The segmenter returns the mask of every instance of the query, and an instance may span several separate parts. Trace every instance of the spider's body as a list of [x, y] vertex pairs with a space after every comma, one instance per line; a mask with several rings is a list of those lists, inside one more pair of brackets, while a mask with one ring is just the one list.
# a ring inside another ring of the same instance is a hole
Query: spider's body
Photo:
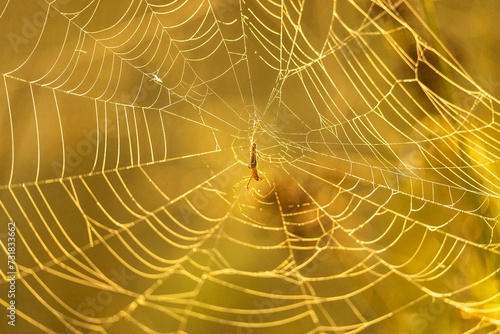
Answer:
[[[255, 142], [252, 142], [250, 156], [250, 161], [247, 165], [248, 168], [251, 169], [251, 175], [242, 178], [238, 183], [233, 186], [233, 192], [235, 193], [235, 197], [239, 199], [240, 195], [236, 190], [240, 185], [246, 182], [247, 183], [246, 188], [249, 194], [258, 202], [262, 204], [267, 204], [271, 203], [267, 201], [267, 197], [275, 190], [274, 185], [271, 184], [265, 172], [258, 170], [257, 145]], [[250, 186], [251, 180], [261, 181], [263, 180], [268, 186], [269, 192], [261, 192], [266, 189], [266, 187], [258, 186], [257, 189]], [[237, 161], [242, 164], [246, 165], [243, 161], [239, 160], [234, 149], [234, 144], [232, 147], [234, 156]], [[242, 210], [239, 201], [237, 206], [240, 206], [240, 210]]]
[[249, 185], [252, 179], [254, 179], [257, 181], [261, 180], [260, 179], [260, 177], [258, 173], [257, 164], [257, 156], [256, 143], [253, 143], [252, 147], [250, 163], [248, 166], [252, 171], [252, 173], [247, 184], [247, 190], [249, 187]]

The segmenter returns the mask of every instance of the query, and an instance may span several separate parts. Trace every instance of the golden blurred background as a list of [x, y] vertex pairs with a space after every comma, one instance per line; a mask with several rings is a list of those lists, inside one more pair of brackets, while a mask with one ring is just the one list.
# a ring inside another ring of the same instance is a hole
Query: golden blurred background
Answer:
[[[500, 75], [496, 56], [500, 38], [497, 27], [499, 1], [407, 0], [254, 1], [220, 0], [156, 1], [69, 0], [16, 2], [5, 0], [0, 1], [1, 72], [3, 77], [0, 99], [0, 231], [2, 251], [0, 304], [7, 309], [0, 325], [0, 333], [498, 333], [500, 322], [499, 266], [500, 154], [498, 118]], [[256, 143], [258, 181], [249, 167], [252, 143]], [[8, 323], [11, 303], [15, 301], [15, 327]], [[8, 267], [11, 247], [15, 248], [15, 270]]]

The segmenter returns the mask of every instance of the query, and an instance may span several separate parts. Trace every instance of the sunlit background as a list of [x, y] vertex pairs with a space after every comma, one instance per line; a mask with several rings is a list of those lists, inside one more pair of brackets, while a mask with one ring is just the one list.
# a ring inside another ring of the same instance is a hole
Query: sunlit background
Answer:
[[[0, 95], [0, 235], [2, 255], [0, 301], [3, 311], [0, 323], [1, 333], [500, 333], [500, 225], [499, 65], [498, 1], [414, 0], [245, 1], [241, 0], [131, 1], [91, 0], [0, 1], [1, 84]], [[257, 169], [249, 168], [254, 143]]]

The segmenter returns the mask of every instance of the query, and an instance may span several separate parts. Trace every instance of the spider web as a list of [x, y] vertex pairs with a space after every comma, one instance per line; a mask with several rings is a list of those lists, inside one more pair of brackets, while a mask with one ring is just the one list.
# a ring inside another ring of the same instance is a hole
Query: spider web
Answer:
[[[461, 47], [444, 41], [433, 13], [445, 9], [443, 2], [397, 0], [315, 1], [89, 1], [60, 0], [16, 3], [4, 0], [0, 10], [2, 49], [0, 211], [2, 226], [2, 307], [8, 307], [7, 222], [16, 223], [16, 331], [26, 333], [418, 333], [498, 333], [500, 321], [499, 268], [500, 161], [498, 101], [494, 96], [495, 84], [467, 73]], [[256, 144], [259, 181], [251, 179], [250, 158], [252, 143]], [[471, 1], [446, 9], [448, 13], [477, 10]], [[12, 330], [4, 317], [0, 327]]]

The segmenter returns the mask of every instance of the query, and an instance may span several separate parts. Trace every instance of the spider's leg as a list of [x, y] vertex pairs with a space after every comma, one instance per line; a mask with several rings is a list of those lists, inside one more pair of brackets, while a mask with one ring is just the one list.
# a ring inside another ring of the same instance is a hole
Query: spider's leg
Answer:
[[253, 176], [252, 174], [249, 178], [247, 185], [247, 191], [249, 189], [249, 185], [253, 177]]

